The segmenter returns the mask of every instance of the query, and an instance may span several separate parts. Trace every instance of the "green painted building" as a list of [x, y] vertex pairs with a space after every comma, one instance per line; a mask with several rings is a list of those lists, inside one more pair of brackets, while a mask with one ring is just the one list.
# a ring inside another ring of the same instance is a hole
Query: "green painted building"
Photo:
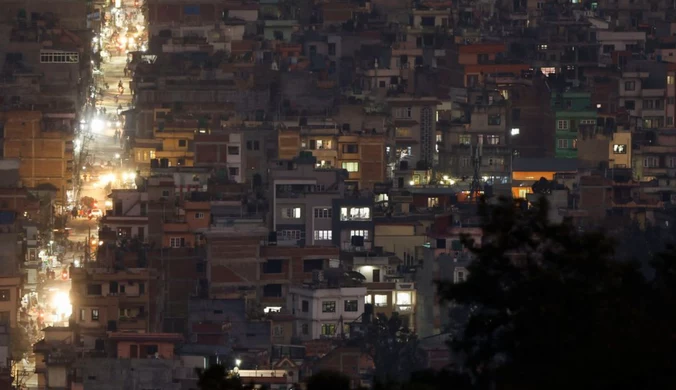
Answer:
[[597, 110], [592, 106], [591, 99], [591, 93], [580, 91], [569, 91], [558, 93], [553, 91], [551, 102], [555, 120], [555, 158], [577, 158], [577, 145], [578, 141], [581, 137], [581, 132], [589, 131], [593, 132], [596, 126], [597, 120]]

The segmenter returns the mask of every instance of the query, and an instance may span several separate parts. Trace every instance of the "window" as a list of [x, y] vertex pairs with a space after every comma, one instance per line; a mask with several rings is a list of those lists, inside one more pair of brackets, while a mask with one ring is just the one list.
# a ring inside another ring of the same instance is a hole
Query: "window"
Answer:
[[337, 55], [336, 54], [336, 43], [328, 43], [328, 55], [333, 56]]
[[624, 104], [624, 107], [628, 110], [634, 110], [635, 108], [635, 101], [633, 100], [626, 100]]
[[581, 125], [596, 125], [597, 121], [594, 119], [583, 119], [579, 121], [580, 126]]
[[279, 259], [268, 259], [263, 265], [263, 273], [266, 274], [277, 274], [282, 273], [283, 267], [283, 260]]
[[488, 118], [488, 125], [500, 125], [501, 123], [501, 117], [498, 113], [497, 115], [489, 115]]
[[230, 176], [239, 176], [239, 168], [237, 167], [229, 167], [228, 170]]
[[570, 126], [570, 122], [567, 120], [558, 120], [557, 123], [557, 130], [568, 130]]
[[273, 331], [272, 333], [273, 337], [282, 337], [283, 335], [283, 328], [281, 325], [277, 325], [273, 327]]
[[79, 63], [79, 52], [71, 52], [49, 51], [41, 51], [40, 56], [40, 63]]
[[659, 162], [657, 157], [653, 156], [646, 156], [648, 157], [644, 157], [643, 164], [644, 167], [651, 168], [658, 167]]
[[303, 335], [308, 335], [309, 333], [309, 325], [306, 323], [305, 323], [301, 325], [301, 331]]
[[357, 312], [358, 310], [358, 300], [347, 300], [345, 301], [344, 302], [344, 311], [347, 312]]
[[625, 91], [635, 91], [636, 87], [636, 82], [634, 81], [628, 81], [624, 83], [624, 87]]
[[196, 212], [195, 215], [195, 219], [204, 219], [205, 216], [203, 212]]
[[345, 153], [349, 153], [354, 154], [358, 153], [358, 145], [356, 144], [345, 144], [343, 145], [342, 146], [342, 152]]
[[676, 104], [676, 97], [668, 97], [667, 100], [667, 104], [672, 105]]
[[91, 309], [91, 320], [94, 321], [99, 321], [99, 309]]
[[666, 124], [669, 126], [673, 126], [674, 124], [674, 118], [670, 116], [666, 117]]
[[626, 154], [627, 152], [627, 145], [625, 144], [614, 144], [613, 147], [613, 153], [616, 154]]
[[467, 134], [463, 134], [459, 135], [459, 144], [464, 145], [470, 145], [471, 143], [471, 135]]
[[459, 161], [461, 167], [465, 168], [471, 166], [471, 161], [470, 157], [461, 157]]
[[166, 198], [169, 197], [170, 193], [170, 191], [168, 190], [162, 190], [162, 197]]
[[180, 248], [185, 246], [185, 238], [181, 237], [171, 237], [170, 240], [170, 247], [173, 248]]
[[364, 237], [364, 240], [368, 240], [368, 235], [369, 231], [367, 230], [351, 230], [350, 235], [350, 237], [355, 236], [360, 236]]
[[490, 145], [499, 145], [500, 143], [500, 136], [498, 135], [487, 135], [486, 138], [486, 143]]
[[342, 165], [342, 169], [344, 169], [348, 171], [349, 172], [358, 172], [359, 170], [359, 163], [357, 162], [343, 162]]
[[316, 270], [322, 270], [325, 262], [324, 259], [305, 259], [307, 260], [303, 260], [303, 272], [308, 273], [312, 272]]
[[87, 295], [94, 296], [98, 296], [102, 295], [102, 288], [101, 284], [88, 284], [87, 287]]
[[670, 76], [672, 75], [668, 76], [667, 77], [667, 84], [671, 85], [675, 84], [676, 78], [675, 76]]
[[238, 155], [240, 154], [239, 147], [237, 146], [228, 146], [227, 149], [227, 154], [230, 155]]
[[336, 311], [336, 302], [334, 301], [323, 301], [322, 304], [322, 312], [325, 313], [335, 313]]
[[567, 139], [558, 139], [557, 142], [557, 148], [560, 149], [568, 149], [569, 147], [569, 140]]
[[370, 295], [366, 295], [364, 300], [365, 304], [371, 304], [372, 302], [372, 296]]
[[282, 218], [287, 219], [297, 219], [301, 218], [301, 208], [299, 207], [294, 207], [290, 208], [282, 208], [281, 210], [281, 214]]
[[321, 335], [326, 336], [334, 336], [336, 332], [336, 325], [334, 324], [322, 324], [321, 331]]
[[187, 140], [181, 139], [179, 140], [178, 141], [178, 146], [181, 147], [187, 147]]
[[80, 321], [85, 321], [86, 319], [86, 309], [80, 309]]
[[282, 285], [280, 284], [268, 284], [263, 287], [263, 296], [266, 297], [282, 297]]
[[314, 208], [313, 213], [314, 211], [314, 218], [319, 219], [327, 219], [332, 217], [332, 208]]
[[395, 110], [395, 116], [398, 118], [411, 118], [412, 116], [412, 108], [410, 107], [406, 107], [404, 108], [399, 108]]
[[462, 283], [466, 281], [467, 272], [465, 268], [459, 268], [455, 270], [454, 275], [454, 283]]
[[260, 145], [259, 141], [247, 141], [247, 150], [258, 150], [260, 149]]
[[370, 213], [370, 207], [341, 207], [340, 221], [367, 221], [371, 220]]
[[282, 230], [278, 232], [278, 239], [281, 240], [300, 240], [301, 235], [301, 231], [299, 230]]
[[3, 289], [1, 290], [0, 291], [0, 301], [10, 301], [11, 296], [10, 291], [9, 289]]
[[314, 233], [314, 240], [331, 240], [332, 238], [332, 231], [330, 230], [315, 230]]
[[654, 101], [651, 99], [644, 99], [642, 103], [642, 108], [645, 109], [653, 109], [654, 107]]
[[305, 300], [302, 300], [301, 304], [302, 308], [302, 312], [306, 313], [309, 312], [309, 301]]
[[666, 164], [667, 168], [675, 168], [676, 166], [676, 157], [671, 156], [666, 158]]
[[409, 291], [400, 291], [396, 293], [396, 304], [399, 305], [403, 305], [407, 306], [412, 305], [412, 293]]
[[374, 303], [375, 307], [386, 307], [387, 305], [387, 295], [383, 294], [375, 294], [374, 297]]

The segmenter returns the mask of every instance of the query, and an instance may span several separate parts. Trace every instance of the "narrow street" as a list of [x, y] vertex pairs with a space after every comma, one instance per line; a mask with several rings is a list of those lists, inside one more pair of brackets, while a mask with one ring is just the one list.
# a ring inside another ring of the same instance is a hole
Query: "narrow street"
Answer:
[[[123, 136], [124, 118], [120, 113], [131, 108], [130, 77], [126, 77], [127, 53], [145, 45], [144, 29], [145, 25], [142, 14], [132, 0], [122, 1], [122, 8], [111, 8], [106, 10], [107, 18], [100, 35], [94, 37], [102, 41], [97, 45], [102, 49], [102, 66], [95, 71], [96, 106], [95, 115], [82, 123], [86, 130], [78, 141], [83, 155], [81, 198], [92, 198], [95, 203], [85, 211], [79, 204], [80, 216], [69, 218], [65, 232], [67, 240], [54, 239], [44, 251], [44, 257], [49, 259], [49, 266], [41, 273], [37, 293], [25, 296], [23, 320], [27, 324], [28, 339], [33, 343], [43, 337], [40, 330], [47, 326], [67, 326], [73, 309], [70, 300], [71, 281], [68, 270], [70, 266], [80, 267], [85, 265], [87, 249], [91, 248], [93, 260], [98, 241], [99, 220], [112, 206], [108, 198], [110, 190], [116, 188], [128, 188], [133, 185], [135, 175], [126, 168]], [[39, 389], [38, 376], [35, 372], [35, 358], [32, 353], [15, 366], [15, 383], [27, 389]]]

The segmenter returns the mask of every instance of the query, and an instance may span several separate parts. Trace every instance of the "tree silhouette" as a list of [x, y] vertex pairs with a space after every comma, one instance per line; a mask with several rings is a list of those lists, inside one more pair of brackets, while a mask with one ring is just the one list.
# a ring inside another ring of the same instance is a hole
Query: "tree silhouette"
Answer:
[[411, 373], [420, 368], [422, 359], [418, 344], [417, 336], [404, 325], [401, 317], [395, 312], [389, 318], [383, 314], [378, 314], [367, 329], [367, 334], [365, 338], [365, 347], [369, 355], [373, 359], [375, 367], [375, 379], [381, 383], [398, 382], [408, 379]]
[[198, 370], [198, 386], [200, 390], [250, 390], [254, 388], [253, 384], [246, 386], [243, 383], [241, 379], [237, 374], [232, 372], [223, 365], [213, 365], [205, 370]]
[[307, 390], [350, 390], [352, 387], [350, 378], [341, 372], [331, 371], [320, 371], [309, 378], [307, 382]]
[[672, 250], [653, 258], [653, 278], [646, 277], [635, 262], [614, 260], [614, 242], [598, 232], [580, 232], [571, 223], [553, 224], [547, 220], [547, 202], [543, 198], [527, 211], [516, 207], [511, 201], [503, 200], [493, 207], [481, 203], [484, 236], [480, 245], [465, 236], [464, 243], [476, 257], [468, 269], [469, 275], [464, 283], [440, 282], [440, 295], [451, 302], [469, 307], [471, 313], [462, 333], [451, 344], [461, 361], [462, 368], [472, 379], [474, 389], [604, 389], [630, 388], [653, 389], [676, 388], [676, 374], [672, 366], [676, 358], [675, 332], [676, 322], [676, 251]]

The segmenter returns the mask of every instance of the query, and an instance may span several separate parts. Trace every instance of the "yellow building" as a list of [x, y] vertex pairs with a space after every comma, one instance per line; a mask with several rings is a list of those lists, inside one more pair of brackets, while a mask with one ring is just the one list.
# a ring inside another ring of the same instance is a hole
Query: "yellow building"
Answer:
[[155, 157], [160, 160], [160, 164], [165, 160], [169, 166], [194, 166], [194, 152], [192, 147], [192, 143], [194, 139], [195, 133], [199, 131], [200, 125], [199, 120], [192, 118], [183, 118], [174, 114], [169, 110], [156, 110], [153, 130], [154, 138], [162, 142], [161, 149], [156, 149]]
[[66, 204], [66, 192], [72, 188], [72, 173], [74, 153], [72, 140], [73, 136], [73, 122], [75, 118], [73, 113], [53, 114], [44, 114], [39, 111], [12, 111], [1, 114], [0, 119], [4, 125], [4, 137], [3, 146], [5, 159], [18, 159], [20, 163], [19, 173], [23, 186], [33, 188], [46, 184], [54, 186], [57, 192], [56, 197], [57, 203]]

